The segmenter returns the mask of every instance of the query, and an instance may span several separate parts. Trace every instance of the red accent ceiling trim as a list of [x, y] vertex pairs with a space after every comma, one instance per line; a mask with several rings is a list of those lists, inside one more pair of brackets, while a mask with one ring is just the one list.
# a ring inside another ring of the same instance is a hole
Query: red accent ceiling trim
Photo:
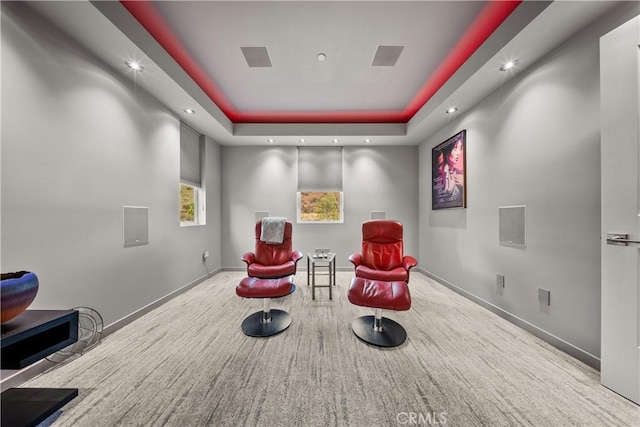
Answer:
[[507, 18], [519, 5], [523, 0], [506, 1], [502, 0], [490, 0], [456, 45], [403, 110], [395, 111], [348, 111], [314, 112], [282, 111], [275, 112], [259, 111], [238, 111], [216, 84], [195, 60], [191, 57], [168, 24], [155, 8], [150, 0], [137, 1], [121, 0], [123, 5], [225, 114], [233, 123], [406, 123], [417, 113]]
[[410, 119], [425, 104], [472, 55], [508, 17], [522, 1], [492, 1], [488, 3], [475, 20], [462, 36], [460, 40], [425, 83], [405, 109]]
[[134, 17], [183, 69], [200, 87], [225, 114], [233, 122], [239, 120], [240, 114], [199, 64], [191, 57], [168, 24], [152, 4], [152, 2], [147, 0], [141, 1], [135, 0], [133, 1], [121, 1], [121, 3]]

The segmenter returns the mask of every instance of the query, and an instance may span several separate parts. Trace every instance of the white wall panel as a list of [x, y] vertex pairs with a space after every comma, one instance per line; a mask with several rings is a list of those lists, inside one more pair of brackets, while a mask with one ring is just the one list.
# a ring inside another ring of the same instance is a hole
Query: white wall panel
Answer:
[[636, 243], [625, 246], [607, 244], [607, 233], [627, 233], [630, 240], [640, 241], [640, 173], [640, 18], [637, 17], [602, 37], [600, 47], [602, 146], [602, 354], [601, 383], [640, 405], [640, 252]]

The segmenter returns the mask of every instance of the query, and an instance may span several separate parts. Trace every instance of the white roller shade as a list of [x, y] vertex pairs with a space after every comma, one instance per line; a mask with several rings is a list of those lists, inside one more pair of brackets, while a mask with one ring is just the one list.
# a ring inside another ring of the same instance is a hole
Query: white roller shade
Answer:
[[331, 191], [342, 191], [342, 147], [298, 147], [298, 191], [312, 191], [316, 190]]
[[180, 181], [197, 186], [201, 186], [201, 135], [183, 124], [181, 124], [180, 137]]

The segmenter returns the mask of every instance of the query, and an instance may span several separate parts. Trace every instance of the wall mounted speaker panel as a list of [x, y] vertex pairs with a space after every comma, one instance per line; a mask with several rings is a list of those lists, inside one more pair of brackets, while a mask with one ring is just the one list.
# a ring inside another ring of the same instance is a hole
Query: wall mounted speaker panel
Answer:
[[149, 208], [147, 207], [123, 206], [123, 246], [128, 247], [148, 244], [148, 222]]
[[504, 245], [522, 248], [526, 247], [526, 235], [525, 231], [526, 225], [526, 206], [507, 206], [505, 207], [499, 207], [499, 244]]
[[370, 211], [370, 219], [374, 220], [375, 219], [386, 219], [386, 212], [384, 211]]
[[270, 212], [268, 211], [256, 211], [255, 214], [255, 221], [257, 222], [262, 220], [262, 218], [270, 216]]

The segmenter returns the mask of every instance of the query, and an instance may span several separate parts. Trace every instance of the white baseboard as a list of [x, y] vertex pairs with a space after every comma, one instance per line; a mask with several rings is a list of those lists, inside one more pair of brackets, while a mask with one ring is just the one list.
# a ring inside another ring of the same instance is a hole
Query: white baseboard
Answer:
[[105, 337], [114, 332], [131, 323], [139, 318], [170, 300], [199, 284], [221, 271], [223, 269], [217, 269], [195, 280], [149, 304], [130, 314], [112, 323], [104, 328], [103, 337]]
[[418, 267], [417, 270], [457, 293], [474, 302], [523, 329], [553, 346], [599, 371], [600, 369], [600, 358], [588, 352], [583, 350], [568, 342], [511, 313], [475, 295], [464, 289], [457, 286], [438, 276]]

